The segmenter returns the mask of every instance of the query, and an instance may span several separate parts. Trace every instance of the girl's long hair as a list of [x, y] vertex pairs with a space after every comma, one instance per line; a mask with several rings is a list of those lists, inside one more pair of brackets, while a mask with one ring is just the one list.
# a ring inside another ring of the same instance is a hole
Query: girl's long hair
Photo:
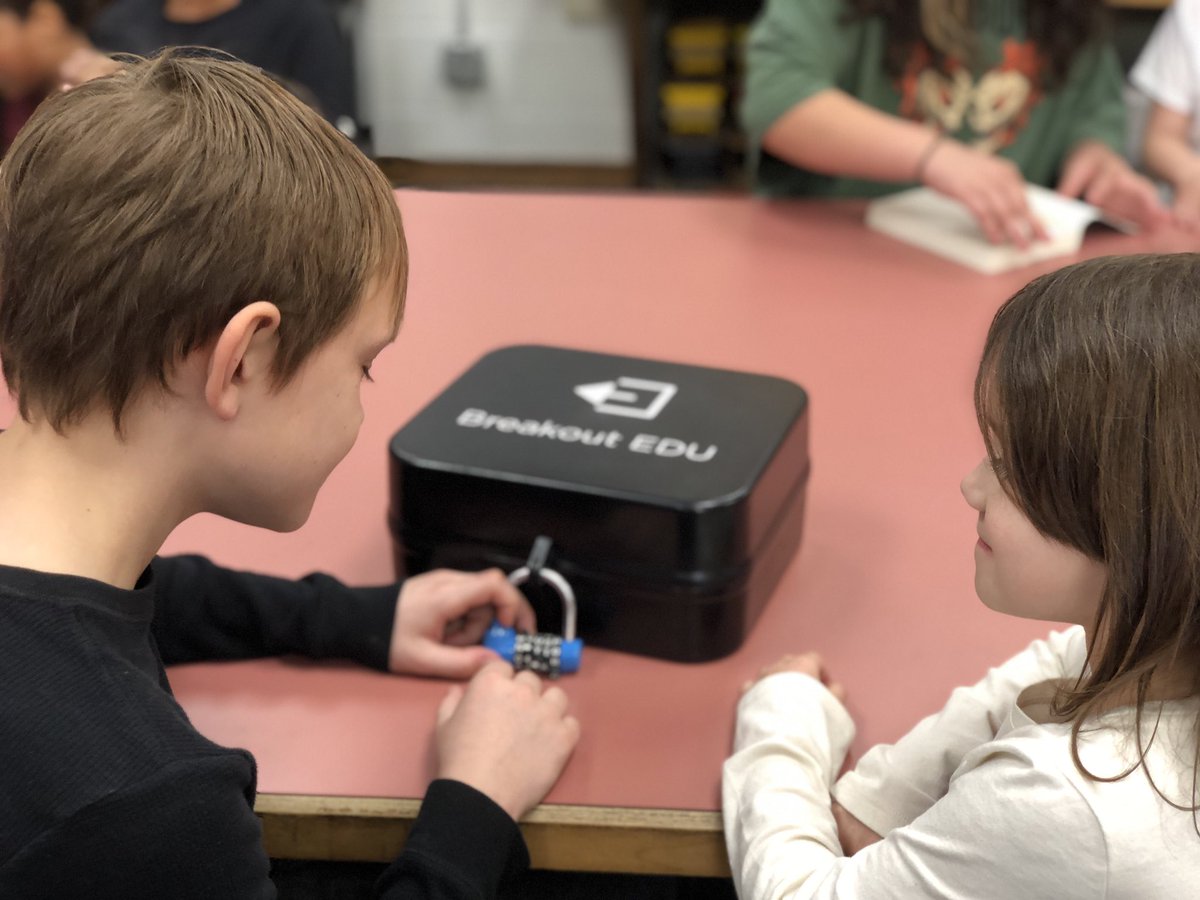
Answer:
[[[1104, 563], [1109, 574], [1088, 648], [1088, 665], [1074, 686], [1057, 696], [1055, 713], [1072, 722], [1072, 756], [1079, 771], [1096, 780], [1118, 780], [1141, 766], [1155, 783], [1144, 761], [1157, 729], [1160, 700], [1200, 695], [1200, 253], [1101, 258], [1076, 264], [1036, 279], [999, 308], [990, 328], [975, 386], [976, 410], [990, 457], [1002, 460], [1004, 488], [1041, 533]], [[1102, 777], [1088, 771], [1079, 758], [1078, 742], [1081, 726], [1117, 705], [1136, 708], [1137, 762], [1123, 774]], [[1200, 720], [1196, 721], [1190, 804], [1181, 805], [1154, 785], [1164, 800], [1195, 813], [1200, 755]], [[1148, 716], [1151, 735], [1144, 739], [1142, 725]]]
[[[846, 19], [851, 22], [880, 16], [884, 20], [887, 38], [884, 65], [889, 76], [900, 77], [915, 49], [922, 46], [928, 49], [936, 63], [941, 64], [949, 57], [969, 66], [975, 54], [974, 30], [970, 0], [845, 0], [847, 7]], [[1107, 9], [1102, 0], [1025, 0], [1021, 7], [1029, 37], [1037, 47], [1045, 67], [1045, 88], [1053, 88], [1065, 80], [1077, 53], [1087, 44], [1104, 34], [1108, 23]]]

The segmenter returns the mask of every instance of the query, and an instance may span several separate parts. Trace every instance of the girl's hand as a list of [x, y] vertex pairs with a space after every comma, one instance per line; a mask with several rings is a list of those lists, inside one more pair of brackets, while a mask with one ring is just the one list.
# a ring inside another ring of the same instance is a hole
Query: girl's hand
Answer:
[[530, 672], [513, 673], [512, 668], [500, 660], [485, 665], [466, 687], [453, 686], [438, 709], [437, 732], [438, 777], [461, 781], [489, 796], [515, 820], [535, 806], [554, 785], [579, 739], [579, 721], [567, 714], [568, 700], [562, 689], [554, 685], [543, 692], [541, 680]]
[[527, 632], [536, 631], [535, 614], [525, 598], [498, 569], [472, 573], [438, 569], [404, 581], [398, 600], [389, 653], [389, 670], [397, 673], [466, 679], [497, 658], [493, 652], [479, 645], [492, 621]]
[[846, 696], [845, 688], [839, 683], [832, 681], [819, 654], [811, 652], [797, 655], [787, 655], [761, 669], [755, 678], [742, 684], [742, 693], [744, 694], [760, 681], [771, 675], [786, 672], [797, 672], [815, 679], [825, 686], [838, 701], [844, 704]]
[[1087, 141], [1078, 146], [1066, 161], [1058, 189], [1064, 195], [1081, 198], [1113, 216], [1147, 229], [1151, 229], [1166, 222], [1170, 216], [1159, 199], [1158, 193], [1151, 181], [1134, 171], [1124, 159], [1107, 146], [1097, 141]]
[[1030, 209], [1025, 192], [1025, 182], [1017, 166], [1009, 160], [981, 152], [951, 139], [942, 139], [931, 151], [923, 165], [922, 180], [925, 185], [963, 203], [977, 220], [990, 242], [997, 244], [1009, 242], [1021, 248], [1027, 248], [1032, 241], [1047, 239], [1046, 230]]

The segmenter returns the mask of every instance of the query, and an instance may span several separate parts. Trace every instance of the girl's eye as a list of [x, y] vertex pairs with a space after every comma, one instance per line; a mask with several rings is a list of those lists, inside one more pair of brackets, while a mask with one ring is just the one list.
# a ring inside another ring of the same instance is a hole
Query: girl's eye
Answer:
[[998, 480], [1004, 480], [1009, 473], [1003, 462], [997, 459], [989, 457], [988, 462], [989, 467], [992, 471]]
[[369, 364], [361, 366], [364, 379], [369, 382], [373, 382], [374, 380], [371, 375], [371, 367]]

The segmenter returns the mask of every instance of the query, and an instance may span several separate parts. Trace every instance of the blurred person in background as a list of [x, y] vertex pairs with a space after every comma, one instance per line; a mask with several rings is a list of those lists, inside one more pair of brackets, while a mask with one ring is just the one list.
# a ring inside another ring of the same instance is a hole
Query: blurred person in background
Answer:
[[63, 80], [63, 70], [80, 57], [94, 57], [86, 30], [106, 0], [0, 0], [0, 151], [7, 149], [12, 139], [39, 102]]
[[750, 137], [757, 189], [768, 196], [876, 196], [918, 183], [962, 202], [973, 214], [990, 240], [1024, 245], [1045, 233], [1027, 203], [1025, 182], [1056, 188], [1063, 194], [1084, 199], [1117, 217], [1149, 228], [1167, 218], [1152, 183], [1135, 172], [1121, 154], [1126, 140], [1122, 68], [1108, 35], [1107, 14], [1102, 0], [767, 0], [749, 36], [743, 122]]
[[298, 84], [310, 92], [322, 114], [350, 137], [357, 137], [353, 68], [350, 53], [330, 3], [325, 0], [111, 0], [89, 29], [93, 43], [104, 51], [133, 53], [146, 57], [167, 46], [198, 46], [216, 48], [258, 67], [284, 81]]

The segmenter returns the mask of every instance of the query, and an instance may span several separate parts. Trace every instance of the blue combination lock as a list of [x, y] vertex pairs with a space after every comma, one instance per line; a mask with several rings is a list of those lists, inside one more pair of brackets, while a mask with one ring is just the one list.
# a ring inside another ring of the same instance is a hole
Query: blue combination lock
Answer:
[[483, 644], [513, 665], [515, 670], [528, 670], [550, 678], [557, 678], [560, 674], [576, 672], [580, 666], [583, 647], [582, 640], [575, 637], [576, 627], [576, 603], [574, 593], [569, 583], [561, 574], [544, 566], [552, 542], [546, 537], [537, 537], [527, 564], [509, 574], [509, 582], [518, 587], [530, 581], [544, 581], [558, 593], [563, 603], [563, 632], [561, 636], [547, 633], [525, 634], [516, 632], [513, 628], [494, 623], [484, 637]]

